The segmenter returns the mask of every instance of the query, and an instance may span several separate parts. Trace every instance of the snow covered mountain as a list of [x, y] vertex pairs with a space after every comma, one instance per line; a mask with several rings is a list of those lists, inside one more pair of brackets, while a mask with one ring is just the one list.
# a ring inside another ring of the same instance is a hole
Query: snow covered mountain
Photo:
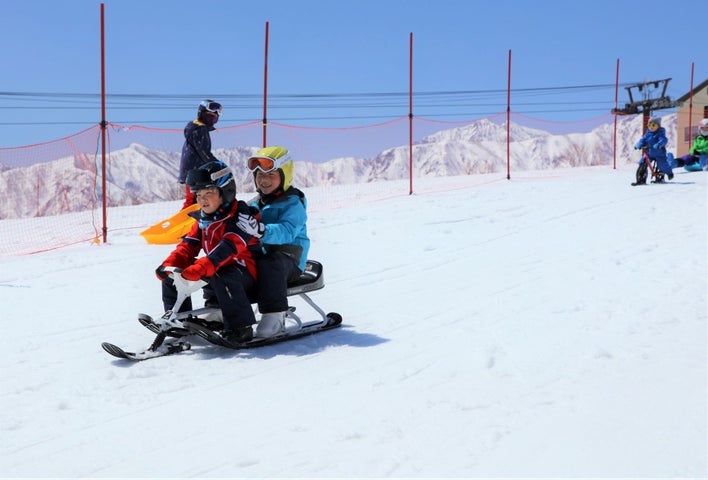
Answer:
[[[0, 219], [42, 216], [97, 208], [101, 194], [101, 178], [94, 182], [97, 165], [85, 154], [49, 162], [35, 164], [29, 167], [8, 169], [0, 172], [0, 191], [6, 192], [6, 201], [0, 205]], [[463, 127], [440, 131], [423, 138], [414, 145], [414, 177], [438, 177], [500, 172], [506, 170], [506, 125], [483, 119]], [[131, 205], [178, 199], [183, 195], [183, 187], [176, 182], [180, 152], [155, 150], [139, 144], [132, 144], [127, 147], [110, 153], [106, 179], [109, 195], [108, 206]], [[510, 163], [512, 171], [611, 164], [613, 153], [613, 125], [605, 124], [589, 132], [557, 135], [511, 123]], [[409, 178], [408, 145], [387, 149], [372, 158], [342, 157], [319, 163], [298, 161], [294, 183], [305, 188], [322, 185], [363, 183]], [[214, 150], [214, 154], [233, 168], [239, 192], [253, 191], [252, 174], [245, 169], [245, 161], [258, 147], [240, 146], [234, 148]], [[632, 146], [641, 136], [642, 118], [637, 116], [618, 121], [617, 138], [618, 165], [636, 161], [637, 155], [632, 153]], [[669, 145], [675, 145], [676, 115], [665, 116], [663, 122], [669, 136]], [[28, 200], [26, 192], [36, 192]]]

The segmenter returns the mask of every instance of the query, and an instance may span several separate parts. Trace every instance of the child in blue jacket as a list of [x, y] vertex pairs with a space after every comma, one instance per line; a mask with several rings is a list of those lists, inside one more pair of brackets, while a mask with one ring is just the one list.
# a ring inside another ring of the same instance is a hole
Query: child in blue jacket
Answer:
[[288, 150], [278, 145], [261, 149], [248, 159], [248, 168], [253, 174], [258, 195], [249, 202], [252, 207], [256, 207], [260, 212], [260, 220], [246, 214], [239, 215], [239, 227], [247, 233], [260, 239], [261, 251], [255, 254], [258, 276], [257, 293], [258, 309], [262, 315], [256, 329], [256, 336], [263, 338], [274, 336], [283, 330], [285, 316], [288, 309], [287, 286], [289, 281], [297, 279], [305, 268], [310, 245], [306, 224], [307, 218], [307, 203], [304, 193], [291, 185], [293, 178], [293, 161], [287, 156]]
[[[669, 180], [673, 179], [673, 174], [672, 169], [667, 160], [666, 146], [668, 142], [665, 130], [661, 125], [661, 118], [657, 116], [650, 118], [647, 124], [647, 130], [634, 148], [638, 150], [646, 148], [648, 159], [656, 159], [658, 171], [667, 174]], [[636, 184], [645, 184], [647, 177], [647, 167], [643, 156], [639, 163], [639, 167], [636, 174]]]

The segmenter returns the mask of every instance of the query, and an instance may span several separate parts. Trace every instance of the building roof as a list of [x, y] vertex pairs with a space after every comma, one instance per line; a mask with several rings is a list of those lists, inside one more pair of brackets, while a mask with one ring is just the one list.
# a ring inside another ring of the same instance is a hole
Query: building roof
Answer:
[[676, 100], [677, 103], [682, 103], [688, 100], [691, 95], [691, 92], [694, 95], [699, 92], [702, 88], [708, 87], [708, 79], [706, 79], [699, 85], [694, 88], [693, 91], [690, 91]]

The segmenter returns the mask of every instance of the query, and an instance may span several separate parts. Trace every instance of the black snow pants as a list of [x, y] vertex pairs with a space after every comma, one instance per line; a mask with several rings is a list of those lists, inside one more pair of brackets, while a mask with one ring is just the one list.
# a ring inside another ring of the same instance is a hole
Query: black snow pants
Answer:
[[282, 312], [288, 310], [287, 287], [289, 281], [297, 279], [301, 273], [296, 260], [292, 256], [280, 251], [274, 251], [262, 256], [257, 257], [256, 262], [258, 275], [257, 296], [258, 308], [261, 313]]
[[[208, 284], [204, 288], [205, 292], [204, 296], [208, 299], [215, 297], [223, 315], [225, 329], [231, 330], [251, 325], [256, 322], [250, 299], [255, 296], [255, 281], [246, 268], [238, 265], [230, 265], [219, 269], [217, 273], [208, 280]], [[162, 282], [162, 298], [165, 311], [170, 310], [176, 301], [177, 292], [172, 279], [168, 278]], [[191, 298], [187, 298], [179, 310], [181, 312], [193, 309]]]

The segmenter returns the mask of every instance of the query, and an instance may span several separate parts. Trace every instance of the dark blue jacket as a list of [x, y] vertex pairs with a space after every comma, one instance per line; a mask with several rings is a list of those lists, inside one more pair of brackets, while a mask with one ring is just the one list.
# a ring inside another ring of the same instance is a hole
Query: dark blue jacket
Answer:
[[209, 126], [196, 119], [187, 124], [184, 130], [185, 141], [182, 148], [179, 176], [178, 179], [179, 183], [184, 183], [188, 171], [199, 167], [209, 162], [218, 160], [211, 152], [211, 144], [210, 131], [216, 130], [213, 126]]

